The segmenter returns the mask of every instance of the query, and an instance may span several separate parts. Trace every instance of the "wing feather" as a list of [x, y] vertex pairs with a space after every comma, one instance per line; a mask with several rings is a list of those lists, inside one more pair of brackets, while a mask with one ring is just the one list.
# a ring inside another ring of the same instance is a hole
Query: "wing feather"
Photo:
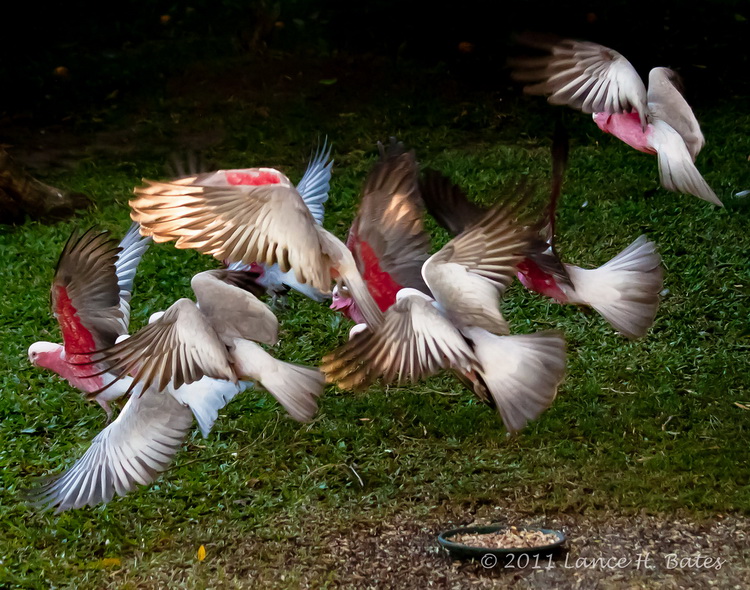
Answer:
[[328, 199], [330, 188], [331, 169], [334, 162], [331, 158], [331, 147], [326, 138], [321, 146], [314, 152], [302, 178], [296, 188], [317, 223], [322, 225], [324, 216], [324, 204]]
[[548, 55], [532, 58], [515, 58], [508, 61], [512, 69], [512, 78], [525, 82], [535, 82], [524, 87], [524, 91], [529, 94], [547, 95], [550, 103], [567, 105], [587, 113], [602, 112], [618, 113], [638, 111], [644, 129], [647, 121], [648, 111], [646, 87], [632, 64], [617, 51], [595, 43], [525, 34], [518, 38], [519, 43], [544, 51]]
[[149, 182], [146, 187], [135, 188], [136, 198], [130, 201], [131, 217], [141, 225], [143, 234], [152, 236], [157, 243], [175, 240], [177, 248], [191, 248], [223, 260], [249, 264], [253, 262], [278, 263], [284, 273], [293, 268], [298, 279], [326, 293], [330, 292], [330, 271], [321, 253], [316, 231], [317, 223], [296, 190], [283, 184], [273, 184], [256, 186], [246, 185], [225, 187]]
[[429, 300], [419, 294], [402, 298], [386, 312], [383, 323], [374, 330], [368, 329], [355, 335], [350, 341], [323, 359], [321, 369], [326, 375], [327, 382], [337, 383], [341, 389], [364, 389], [381, 376], [384, 383], [415, 381], [436, 373], [441, 369], [451, 367], [466, 371], [472, 370], [476, 364], [473, 352], [458, 330], [434, 308]]
[[120, 303], [120, 309], [123, 315], [122, 319], [124, 327], [123, 333], [127, 333], [130, 319], [130, 303], [134, 280], [137, 268], [143, 255], [152, 242], [151, 238], [140, 236], [138, 224], [133, 223], [119, 244], [120, 251], [115, 262], [115, 270], [118, 282]]
[[366, 181], [358, 211], [349, 233], [347, 245], [353, 252], [359, 271], [365, 274], [367, 265], [372, 263], [362, 251], [364, 244], [374, 253], [380, 270], [388, 274], [401, 287], [416, 288], [424, 293], [428, 292], [420, 273], [423, 264], [429, 256], [429, 237], [424, 230], [423, 223], [424, 206], [420, 196], [418, 180], [419, 169], [413, 151], [406, 152], [401, 144], [392, 139], [387, 151], [380, 143], [381, 159], [371, 170]]
[[420, 182], [420, 190], [428, 211], [433, 216], [437, 222], [455, 236], [473, 225], [486, 214], [487, 209], [469, 201], [463, 190], [443, 174], [435, 170], [426, 170]]
[[475, 225], [452, 240], [425, 263], [422, 271], [425, 281], [438, 302], [457, 326], [477, 325], [497, 334], [507, 333], [507, 324], [498, 310], [498, 299], [515, 275], [517, 265], [527, 256], [535, 235], [533, 228], [519, 220], [526, 198], [510, 203], [500, 203], [493, 207]]
[[84, 354], [112, 345], [119, 336], [128, 332], [120, 305], [120, 292], [116, 270], [116, 264], [120, 250], [115, 240], [111, 239], [107, 233], [90, 229], [81, 235], [72, 234], [64, 247], [58, 262], [51, 291], [51, 304], [53, 312], [61, 328], [66, 354]]
[[170, 395], [148, 390], [142, 396], [132, 395], [117, 419], [95, 437], [87, 451], [73, 466], [58, 477], [31, 492], [31, 500], [38, 505], [59, 512], [110, 501], [116, 494], [121, 496], [135, 489], [137, 484], [150, 484], [161, 472], [165, 471], [180, 448], [192, 424], [193, 418], [190, 409], [177, 401]]
[[189, 384], [205, 376], [237, 382], [236, 377], [231, 367], [226, 347], [214, 330], [209, 322], [192, 301], [181, 298], [167, 310], [161, 318], [143, 328], [133, 336], [109, 348], [92, 355], [93, 361], [104, 363], [108, 371], [119, 375], [130, 374], [133, 378], [130, 390], [140, 383], [144, 391], [153, 385], [163, 391], [170, 382], [175, 389], [185, 383]]

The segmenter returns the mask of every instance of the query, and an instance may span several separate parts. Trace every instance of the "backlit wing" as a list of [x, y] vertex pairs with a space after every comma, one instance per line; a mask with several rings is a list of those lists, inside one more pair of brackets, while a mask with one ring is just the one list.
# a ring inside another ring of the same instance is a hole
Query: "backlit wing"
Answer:
[[86, 354], [113, 345], [119, 335], [127, 333], [127, 324], [120, 306], [120, 289], [116, 272], [116, 265], [120, 251], [116, 242], [107, 234], [90, 229], [80, 236], [73, 234], [65, 245], [59, 259], [51, 291], [51, 304], [53, 312], [60, 326], [67, 355]]
[[151, 235], [157, 243], [175, 240], [177, 248], [190, 248], [232, 262], [278, 264], [284, 273], [293, 267], [300, 282], [311, 284], [326, 294], [330, 292], [330, 271], [322, 258], [316, 230], [317, 224], [298, 192], [282, 183], [260, 185], [206, 186], [192, 184], [190, 178], [172, 183], [151, 182], [146, 187], [135, 188], [136, 198], [130, 201], [131, 217], [141, 225], [142, 235]]
[[604, 112], [610, 113], [637, 112], [645, 129], [648, 112], [646, 89], [642, 80], [630, 62], [617, 51], [595, 43], [563, 39], [557, 39], [530, 34], [520, 36], [518, 40], [522, 44], [546, 51], [548, 55], [532, 58], [517, 58], [508, 61], [513, 70], [512, 78], [525, 82], [535, 82], [523, 88], [526, 93], [547, 96], [550, 104], [567, 105], [587, 113]]
[[347, 343], [323, 359], [321, 369], [326, 375], [327, 382], [337, 383], [341, 389], [364, 389], [381, 376], [384, 383], [414, 381], [436, 373], [444, 368], [453, 367], [465, 372], [471, 371], [475, 365], [474, 354], [459, 331], [437, 311], [426, 297], [418, 294], [402, 298], [386, 312], [383, 323], [374, 330], [367, 329], [357, 334]]
[[425, 211], [418, 188], [418, 166], [413, 152], [405, 152], [402, 144], [393, 142], [386, 152], [381, 144], [381, 159], [371, 170], [365, 185], [361, 202], [347, 240], [347, 246], [352, 250], [359, 269], [373, 291], [372, 282], [392, 281], [395, 292], [404, 287], [411, 287], [427, 293], [427, 288], [421, 276], [421, 268], [429, 255], [429, 236], [425, 233], [422, 220]]

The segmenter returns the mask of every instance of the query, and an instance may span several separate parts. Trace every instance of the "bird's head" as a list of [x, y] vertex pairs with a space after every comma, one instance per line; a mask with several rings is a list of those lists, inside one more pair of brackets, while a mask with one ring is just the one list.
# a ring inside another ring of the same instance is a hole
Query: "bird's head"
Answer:
[[63, 348], [60, 344], [42, 341], [31, 344], [28, 350], [28, 357], [30, 362], [36, 366], [46, 368], [53, 368], [54, 365], [59, 362]]
[[358, 323], [364, 323], [365, 320], [355, 301], [354, 301], [348, 288], [345, 284], [339, 283], [332, 289], [332, 301], [330, 308], [340, 312], [347, 317]]

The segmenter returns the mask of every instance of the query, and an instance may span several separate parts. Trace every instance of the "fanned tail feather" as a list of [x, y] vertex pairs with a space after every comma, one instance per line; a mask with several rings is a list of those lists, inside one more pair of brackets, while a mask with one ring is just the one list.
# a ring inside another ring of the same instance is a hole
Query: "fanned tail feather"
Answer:
[[279, 369], [273, 373], [263, 376], [262, 384], [286, 410], [293, 419], [302, 422], [309, 422], [317, 411], [317, 404], [316, 399], [322, 392], [324, 385], [324, 377], [319, 370], [277, 360], [279, 364]]
[[695, 166], [693, 159], [683, 138], [669, 125], [665, 121], [655, 120], [653, 126], [652, 143], [657, 152], [660, 179], [662, 186], [668, 190], [694, 195], [711, 203], [721, 207], [722, 203]]
[[479, 372], [484, 387], [491, 397], [485, 401], [497, 408], [508, 431], [513, 432], [520, 430], [530, 421], [535, 419], [552, 404], [556, 396], [558, 387], [564, 376], [566, 360], [565, 342], [562, 334], [556, 331], [547, 331], [524, 335], [498, 336], [477, 328], [469, 328], [462, 331], [473, 341], [475, 353], [481, 365]]
[[634, 339], [644, 336], [653, 323], [659, 304], [659, 296], [663, 283], [663, 267], [655, 244], [642, 235], [611, 260], [597, 269], [587, 270], [571, 265], [565, 265], [575, 289], [571, 302], [585, 304], [591, 306], [609, 323], [618, 331], [627, 337]]

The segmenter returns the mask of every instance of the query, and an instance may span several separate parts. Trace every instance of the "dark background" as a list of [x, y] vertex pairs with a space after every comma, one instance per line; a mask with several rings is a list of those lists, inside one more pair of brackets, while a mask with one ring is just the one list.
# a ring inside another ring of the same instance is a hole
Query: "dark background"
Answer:
[[196, 61], [250, 56], [270, 59], [321, 58], [368, 54], [386, 57], [396, 66], [403, 60], [429, 67], [439, 66], [466, 85], [490, 89], [508, 84], [503, 65], [512, 45], [512, 33], [527, 30], [544, 31], [603, 43], [624, 53], [643, 75], [654, 65], [675, 66], [688, 81], [688, 97], [695, 103], [722, 94], [747, 92], [750, 2], [733, 0], [692, 3], [680, 1], [645, 2], [559, 1], [516, 2], [465, 0], [453, 3], [331, 0], [293, 0], [282, 2], [242, 0], [171, 2], [122, 1], [110, 4], [88, 0], [74, 0], [53, 5], [29, 3], [17, 5], [18, 16], [5, 18], [0, 41], [2, 45], [0, 116], [56, 119], [100, 102], [116, 91], [120, 100], [139, 92], [147, 92]]

